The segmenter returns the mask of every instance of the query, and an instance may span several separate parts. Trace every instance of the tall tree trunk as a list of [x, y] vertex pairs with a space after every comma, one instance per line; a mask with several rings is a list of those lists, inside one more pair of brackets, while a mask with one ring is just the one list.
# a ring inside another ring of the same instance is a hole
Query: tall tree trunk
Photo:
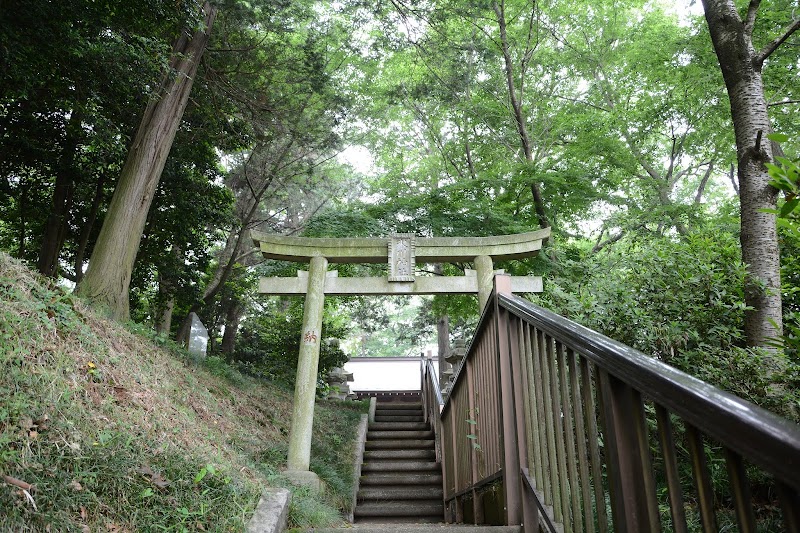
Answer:
[[221, 352], [229, 358], [234, 352], [237, 333], [244, 309], [244, 308], [238, 300], [230, 300], [227, 306], [225, 318], [225, 328], [221, 344]]
[[741, 210], [741, 236], [742, 258], [747, 267], [745, 298], [747, 305], [753, 309], [745, 314], [745, 334], [749, 345], [766, 347], [770, 340], [782, 336], [782, 308], [780, 286], [780, 262], [775, 215], [764, 211], [776, 208], [777, 191], [769, 185], [770, 178], [764, 164], [773, 161], [772, 145], [766, 137], [771, 131], [762, 81], [762, 68], [764, 60], [800, 25], [800, 21], [794, 21], [783, 35], [770, 43], [758, 53], [753, 47], [752, 34], [759, 6], [759, 0], [751, 0], [744, 21], [740, 15], [733, 0], [703, 0], [706, 19], [728, 92], [737, 148], [739, 191]]
[[207, 44], [217, 9], [207, 1], [202, 9], [205, 17], [203, 30], [198, 30], [190, 37], [186, 32], [176, 41], [170, 61], [171, 72], [167, 73], [161, 85], [160, 98], [151, 100], [146, 109], [129, 152], [85, 276], [76, 290], [79, 295], [90, 300], [96, 306], [106, 309], [112, 318], [125, 321], [129, 316], [129, 286], [134, 263], [150, 207], [176, 132], [184, 112], [201, 56]]
[[75, 256], [75, 283], [79, 285], [84, 275], [84, 259], [90, 236], [99, 211], [100, 206], [103, 200], [103, 192], [106, 179], [106, 172], [101, 172], [98, 177], [96, 185], [95, 192], [87, 219], [82, 225], [80, 234], [78, 240]]
[[174, 286], [169, 277], [159, 273], [159, 285], [158, 289], [159, 293], [155, 329], [158, 334], [169, 335], [171, 328], [173, 311], [175, 305], [174, 290]]
[[74, 163], [76, 151], [78, 147], [81, 128], [82, 114], [80, 110], [73, 110], [66, 128], [65, 140], [60, 157], [50, 209], [45, 227], [37, 265], [38, 271], [47, 277], [55, 277], [58, 271], [58, 262], [67, 232], [68, 219], [70, 213], [77, 176]]
[[[507, 88], [517, 130], [525, 158], [528, 163], [533, 163], [533, 149], [527, 129], [521, 97], [517, 97], [517, 90], [514, 78], [513, 63], [509, 47], [505, 14], [505, 5], [503, 1], [493, 2], [492, 6], [498, 19], [502, 51], [504, 60]], [[535, 210], [539, 223], [542, 228], [550, 227], [541, 191], [538, 183], [533, 181], [530, 185]]]

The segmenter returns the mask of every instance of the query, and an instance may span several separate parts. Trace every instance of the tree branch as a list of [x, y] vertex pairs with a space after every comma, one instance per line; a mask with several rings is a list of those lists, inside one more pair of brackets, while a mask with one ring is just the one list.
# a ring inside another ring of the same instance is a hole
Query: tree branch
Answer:
[[783, 34], [772, 41], [765, 46], [754, 59], [754, 61], [758, 66], [762, 65], [765, 60], [784, 42], [796, 31], [800, 28], [800, 17], [791, 23], [784, 32]]
[[732, 162], [730, 166], [729, 177], [730, 181], [737, 196], [740, 194], [739, 185], [736, 179], [735, 167], [733, 163]]
[[800, 103], [800, 100], [785, 100], [781, 101], [769, 103], [766, 106], [771, 107], [785, 105], [796, 104]]
[[643, 224], [639, 224], [629, 230], [621, 229], [619, 233], [614, 236], [609, 238], [602, 242], [597, 242], [591, 251], [592, 254], [596, 253], [600, 251], [607, 246], [611, 244], [615, 243], [619, 241], [630, 231], [636, 231], [644, 226]]
[[755, 24], [755, 21], [760, 4], [760, 0], [751, 0], [749, 4], [748, 9], [744, 23], [744, 31], [748, 36], [752, 36], [753, 29]]
[[710, 177], [713, 170], [714, 164], [713, 162], [710, 162], [708, 167], [699, 185], [694, 201], [695, 204], [699, 204], [701, 201], [708, 181]]

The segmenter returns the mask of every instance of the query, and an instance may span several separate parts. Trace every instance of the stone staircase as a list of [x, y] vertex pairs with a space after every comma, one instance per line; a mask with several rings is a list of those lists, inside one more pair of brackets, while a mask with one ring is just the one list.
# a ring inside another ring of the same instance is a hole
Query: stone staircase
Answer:
[[440, 523], [444, 521], [441, 466], [436, 460], [434, 434], [429, 424], [425, 423], [421, 403], [380, 401], [376, 404], [375, 421], [369, 424], [362, 468], [362, 474], [354, 516], [356, 524], [409, 524]]

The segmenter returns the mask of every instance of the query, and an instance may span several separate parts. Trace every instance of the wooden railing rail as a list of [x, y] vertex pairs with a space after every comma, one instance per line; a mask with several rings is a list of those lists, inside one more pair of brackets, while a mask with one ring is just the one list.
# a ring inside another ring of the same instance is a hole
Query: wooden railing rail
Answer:
[[507, 277], [496, 276], [495, 289], [443, 407], [439, 424], [448, 520], [481, 523], [523, 524], [525, 531], [610, 532], [729, 530], [735, 523], [741, 531], [800, 531], [800, 426], [686, 374], [640, 352], [510, 294]]

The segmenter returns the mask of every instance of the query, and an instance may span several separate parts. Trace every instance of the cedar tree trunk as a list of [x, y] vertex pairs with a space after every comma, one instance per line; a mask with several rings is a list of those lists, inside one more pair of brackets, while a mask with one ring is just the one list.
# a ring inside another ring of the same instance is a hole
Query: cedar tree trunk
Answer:
[[191, 37], [186, 32], [176, 41], [170, 62], [171, 70], [162, 81], [160, 98], [151, 100], [146, 109], [129, 152], [85, 276], [76, 289], [77, 293], [97, 306], [106, 310], [113, 319], [124, 320], [129, 319], [129, 286], [134, 263], [146, 221], [147, 215], [178, 127], [181, 122], [201, 56], [207, 45], [217, 8], [206, 2], [203, 7], [204, 19], [204, 30], [198, 30]]

